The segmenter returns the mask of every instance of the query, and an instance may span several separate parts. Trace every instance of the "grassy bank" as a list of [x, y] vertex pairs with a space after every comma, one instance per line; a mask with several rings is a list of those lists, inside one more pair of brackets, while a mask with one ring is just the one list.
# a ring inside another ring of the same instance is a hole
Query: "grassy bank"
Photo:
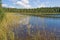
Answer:
[[[1, 10], [0, 11], [0, 40], [14, 40], [14, 32], [11, 30], [16, 26], [14, 25], [18, 25], [18, 23], [20, 20], [21, 19], [25, 18], [27, 16], [17, 16], [16, 13], [7, 13], [9, 12], [6, 13]], [[19, 15], [19, 14], [18, 13], [18, 15]]]

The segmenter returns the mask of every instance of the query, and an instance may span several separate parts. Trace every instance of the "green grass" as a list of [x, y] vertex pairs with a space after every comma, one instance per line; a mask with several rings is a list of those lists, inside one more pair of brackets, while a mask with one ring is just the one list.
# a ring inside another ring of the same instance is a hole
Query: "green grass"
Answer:
[[[0, 10], [0, 40], [14, 40], [14, 32], [10, 30], [14, 27], [16, 27], [12, 25], [16, 24], [14, 25], [17, 25], [21, 18], [22, 19], [26, 17], [27, 16], [18, 16], [14, 15], [17, 13], [13, 13], [3, 12], [4, 11]], [[16, 23], [14, 23], [14, 22], [15, 22]]]

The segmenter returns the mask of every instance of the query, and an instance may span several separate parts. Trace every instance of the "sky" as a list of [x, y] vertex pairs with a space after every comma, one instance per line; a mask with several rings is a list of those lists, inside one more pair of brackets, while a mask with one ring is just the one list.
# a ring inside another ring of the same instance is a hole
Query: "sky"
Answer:
[[2, 0], [2, 7], [13, 8], [35, 8], [48, 7], [60, 7], [60, 0]]

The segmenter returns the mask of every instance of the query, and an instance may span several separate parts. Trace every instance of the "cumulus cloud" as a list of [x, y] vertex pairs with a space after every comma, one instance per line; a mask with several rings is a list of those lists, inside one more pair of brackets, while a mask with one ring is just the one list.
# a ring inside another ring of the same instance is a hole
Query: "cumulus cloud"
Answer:
[[[31, 2], [32, 1], [26, 0], [10, 0], [8, 1], [12, 3], [12, 5], [6, 4], [2, 4], [3, 7], [7, 7], [14, 8], [35, 8], [40, 7], [38, 8], [42, 7], [46, 7], [46, 4], [49, 2], [46, 3], [42, 2], [44, 3], [41, 2], [40, 4], [40, 0], [35, 0]], [[32, 4], [31, 5], [31, 3], [32, 3]]]
[[24, 3], [29, 3], [29, 0], [20, 0]]
[[42, 4], [38, 6], [39, 8], [44, 7], [46, 7], [46, 5]]
[[[19, 7], [26, 8], [32, 8], [32, 6], [28, 3], [30, 3], [29, 0], [9, 0], [9, 3], [10, 1], [13, 5], [17, 5], [18, 9]], [[2, 7], [6, 7], [15, 8], [14, 6], [10, 6], [9, 4], [9, 6], [6, 4], [2, 4]]]
[[9, 8], [16, 8], [13, 6], [9, 6]]
[[10, 6], [6, 4], [2, 4], [2, 7], [14, 8], [16, 8], [14, 6]]
[[17, 1], [18, 0], [8, 0], [12, 2], [13, 2], [13, 3]]
[[2, 4], [2, 7], [7, 7], [9, 5], [5, 4]]
[[16, 4], [19, 5], [23, 6], [25, 8], [29, 8], [33, 7], [29, 4], [29, 0], [20, 0], [22, 1], [17, 1]]

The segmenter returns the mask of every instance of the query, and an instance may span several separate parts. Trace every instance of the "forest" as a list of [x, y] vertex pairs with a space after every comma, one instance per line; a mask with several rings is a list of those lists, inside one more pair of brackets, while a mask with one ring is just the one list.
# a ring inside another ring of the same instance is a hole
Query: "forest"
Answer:
[[23, 13], [60, 13], [60, 7], [47, 7], [43, 8], [37, 8], [27, 9], [23, 9], [11, 8], [3, 8], [4, 10], [8, 12], [12, 12]]
[[[23, 9], [11, 8], [4, 8], [2, 9], [6, 12], [10, 12], [17, 13], [25, 15], [29, 15], [32, 16], [30, 15], [34, 16], [47, 17], [52, 17], [48, 15], [57, 15], [55, 14], [59, 15], [60, 13], [60, 7], [48, 7], [42, 8], [44, 7], [41, 8], [37, 8], [27, 9]], [[51, 16], [54, 17], [56, 16]]]

